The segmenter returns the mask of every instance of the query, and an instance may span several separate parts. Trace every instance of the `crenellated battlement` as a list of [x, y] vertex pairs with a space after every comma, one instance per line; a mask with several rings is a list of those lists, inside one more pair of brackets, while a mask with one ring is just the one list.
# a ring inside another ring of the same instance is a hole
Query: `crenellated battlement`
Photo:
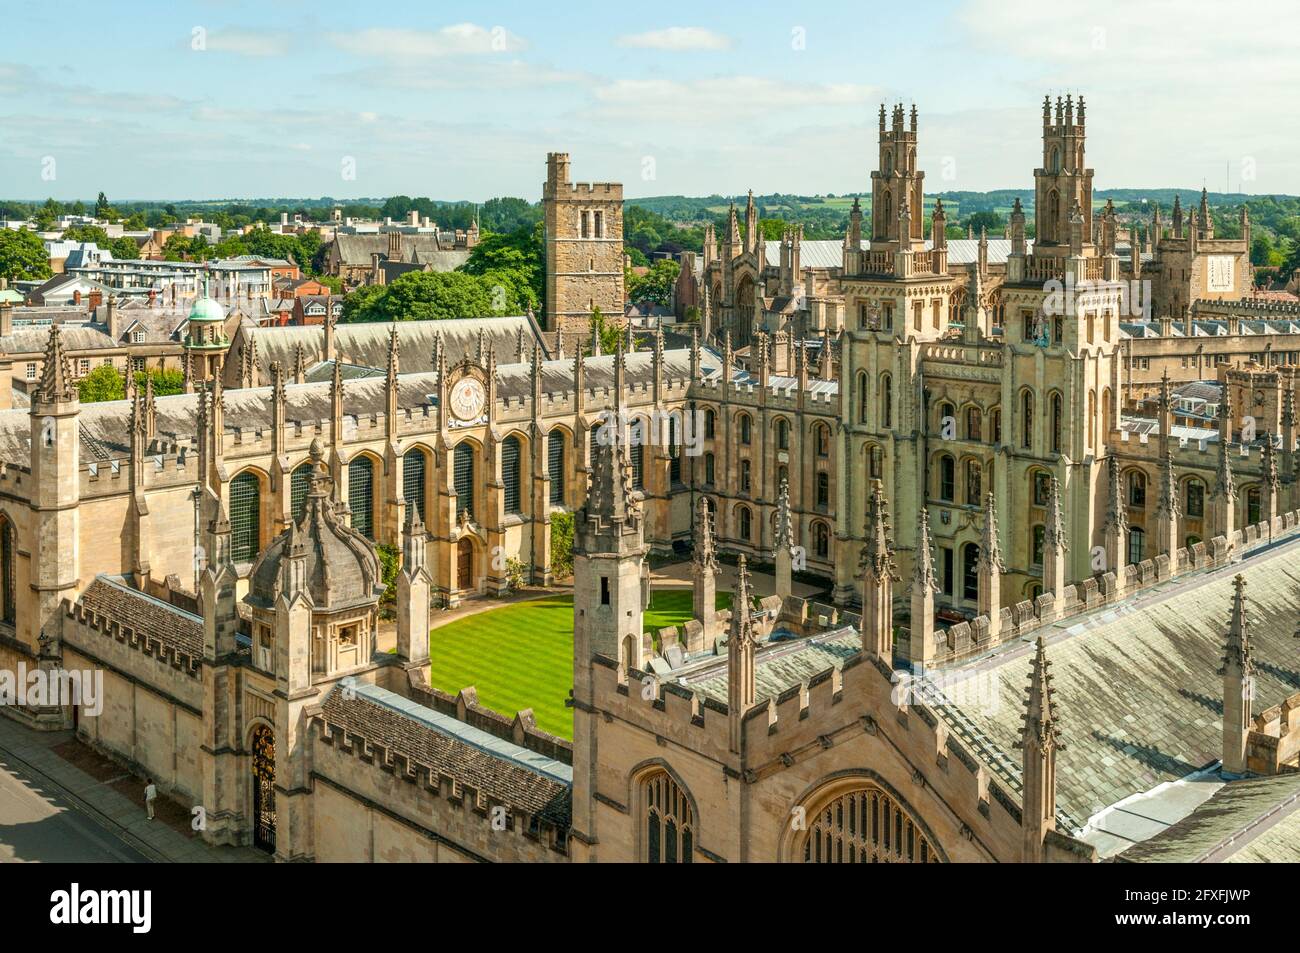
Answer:
[[[115, 641], [163, 664], [196, 681], [201, 678], [201, 656], [183, 650], [174, 644], [170, 644], [148, 632], [139, 630], [77, 602], [65, 599], [62, 604], [65, 617], [81, 629]], [[75, 640], [71, 645], [76, 648]]]

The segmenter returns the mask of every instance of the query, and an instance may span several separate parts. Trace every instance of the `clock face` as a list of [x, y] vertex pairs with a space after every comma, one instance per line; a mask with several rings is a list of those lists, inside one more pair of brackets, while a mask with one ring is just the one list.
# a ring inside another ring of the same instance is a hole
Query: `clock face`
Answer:
[[485, 393], [482, 383], [473, 377], [464, 377], [452, 387], [449, 400], [452, 412], [457, 418], [463, 421], [475, 420], [481, 416], [485, 405]]

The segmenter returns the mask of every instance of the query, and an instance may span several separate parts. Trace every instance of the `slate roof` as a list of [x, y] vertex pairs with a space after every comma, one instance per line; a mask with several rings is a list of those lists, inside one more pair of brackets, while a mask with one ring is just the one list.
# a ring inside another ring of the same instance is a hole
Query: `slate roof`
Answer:
[[[441, 250], [438, 236], [431, 234], [402, 234], [401, 239], [402, 256], [404, 261], [414, 261], [432, 266], [432, 270], [441, 272], [453, 270], [466, 262], [470, 254], [469, 250]], [[335, 240], [342, 263], [347, 266], [371, 266], [373, 252], [386, 257], [388, 252], [388, 233], [355, 235], [337, 234]]]
[[[1257, 667], [1255, 711], [1264, 711], [1300, 688], [1300, 668], [1293, 636], [1300, 593], [1300, 540], [1293, 540], [1232, 566], [1188, 576], [1144, 593], [1135, 600], [1038, 630], [1048, 641], [1058, 719], [1065, 748], [1058, 755], [1058, 814], [1066, 826], [1080, 831], [1091, 816], [1122, 799], [1187, 776], [1217, 761], [1221, 752], [1221, 678], [1217, 675], [1229, 616], [1233, 577], [1239, 572], [1246, 577], [1250, 634]], [[1020, 789], [1021, 755], [1017, 748], [1032, 652], [1030, 639], [1006, 645], [998, 654], [947, 670], [954, 686], [932, 706], [959, 739], [1017, 794]], [[757, 699], [769, 698], [851, 658], [861, 648], [857, 632], [849, 627], [816, 637], [762, 647], [756, 660]], [[705, 697], [727, 701], [726, 660], [712, 659], [676, 672], [684, 685]]]
[[[837, 268], [843, 265], [843, 239], [817, 240], [804, 240], [800, 244], [800, 268]], [[949, 265], [968, 264], [977, 260], [979, 239], [947, 239]], [[990, 264], [1005, 264], [1011, 250], [1011, 239], [989, 237], [988, 242], [988, 260]], [[780, 241], [766, 241], [765, 246], [765, 258], [770, 265], [780, 261]], [[923, 247], [927, 250], [932, 249], [932, 240], [925, 240]], [[863, 251], [869, 247], [869, 242], [864, 239], [861, 244]], [[1032, 249], [1033, 241], [1026, 241], [1026, 251]]]
[[[763, 701], [828, 669], [841, 667], [844, 661], [861, 652], [860, 634], [850, 627], [810, 638], [761, 646], [756, 658], [756, 700]], [[727, 703], [728, 682], [725, 658], [719, 657], [693, 672], [679, 672], [682, 684], [704, 697]]]
[[[0, 353], [8, 355], [34, 355], [43, 357], [50, 334], [50, 325], [16, 328], [11, 334], [0, 336]], [[63, 324], [59, 327], [64, 350], [73, 353], [118, 347], [117, 343], [96, 326]]]
[[570, 825], [572, 768], [373, 685], [357, 685], [348, 699], [340, 686], [335, 686], [322, 704], [325, 720], [399, 753], [439, 774], [447, 775], [518, 812], [533, 815], [564, 829]]
[[203, 624], [201, 618], [134, 589], [118, 579], [102, 574], [96, 576], [78, 598], [77, 602], [97, 614], [106, 617], [194, 658], [201, 658], [203, 650]]
[[1136, 863], [1265, 860], [1300, 862], [1300, 772], [1269, 777], [1251, 778], [1227, 783], [1189, 815], [1153, 837], [1129, 848], [1117, 857], [1120, 861]]
[[[535, 320], [525, 315], [521, 316], [397, 322], [401, 371], [419, 373], [433, 371], [433, 351], [435, 338], [440, 332], [448, 367], [458, 363], [465, 354], [476, 355], [480, 329], [485, 333], [488, 349], [495, 348], [498, 362], [515, 360], [519, 332], [523, 331], [526, 349], [530, 352], [534, 343], [540, 344], [544, 355], [549, 353]], [[227, 376], [238, 373], [238, 344], [255, 341], [260, 381], [270, 381], [270, 364], [278, 360], [288, 373], [293, 369], [299, 344], [309, 364], [324, 358], [324, 326], [283, 326], [261, 327], [246, 325], [240, 329], [231, 360], [227, 362]], [[335, 351], [339, 360], [356, 365], [386, 369], [392, 323], [339, 323], [334, 330]]]
[[[1058, 756], [1058, 809], [1081, 821], [1128, 796], [1186, 776], [1218, 760], [1221, 753], [1222, 686], [1218, 671], [1230, 612], [1233, 577], [1240, 572], [1247, 582], [1249, 630], [1257, 667], [1255, 711], [1265, 710], [1300, 688], [1300, 666], [1293, 637], [1300, 584], [1300, 540], [1293, 540], [1234, 565], [1173, 581], [1124, 604], [1038, 630], [1047, 638], [1059, 724], [1065, 747]], [[937, 708], [959, 737], [978, 735], [976, 748], [988, 746], [1008, 766], [1018, 791], [1020, 756], [1013, 747], [1020, 734], [1023, 701], [1032, 655], [1027, 639], [1014, 650], [963, 668], [988, 675], [990, 683], [983, 702]]]

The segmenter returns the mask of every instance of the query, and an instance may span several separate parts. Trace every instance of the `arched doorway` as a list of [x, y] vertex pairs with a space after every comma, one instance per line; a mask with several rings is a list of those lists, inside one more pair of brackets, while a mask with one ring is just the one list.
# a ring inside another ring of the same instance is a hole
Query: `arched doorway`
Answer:
[[253, 729], [250, 745], [252, 754], [253, 840], [255, 847], [274, 853], [276, 841], [276, 819], [274, 782], [275, 764], [274, 735], [272, 729], [263, 723]]
[[458, 589], [464, 590], [472, 587], [472, 582], [474, 574], [474, 548], [471, 539], [463, 536], [457, 543], [457, 577], [456, 584]]

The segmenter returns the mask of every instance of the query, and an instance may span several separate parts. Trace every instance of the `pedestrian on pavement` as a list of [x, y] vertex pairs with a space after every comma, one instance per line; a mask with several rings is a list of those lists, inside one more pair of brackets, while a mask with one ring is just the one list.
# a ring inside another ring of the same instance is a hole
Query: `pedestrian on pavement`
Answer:
[[145, 800], [147, 815], [147, 819], [154, 820], [154, 803], [157, 796], [157, 791], [156, 786], [151, 778], [146, 778]]

